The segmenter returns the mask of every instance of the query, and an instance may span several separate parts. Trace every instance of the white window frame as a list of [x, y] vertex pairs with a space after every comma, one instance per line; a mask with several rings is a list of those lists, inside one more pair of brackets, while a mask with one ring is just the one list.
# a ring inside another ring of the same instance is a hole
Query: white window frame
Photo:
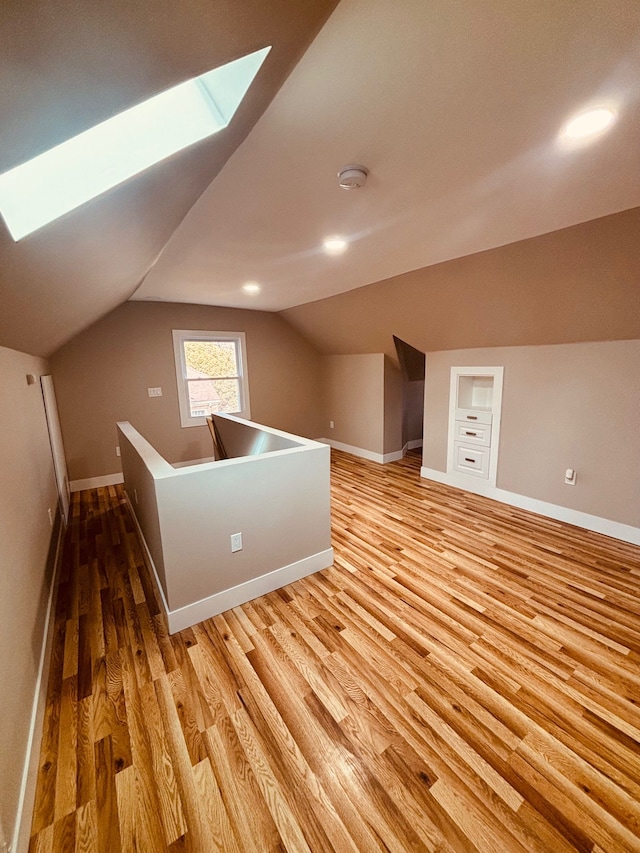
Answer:
[[250, 407], [245, 332], [225, 332], [194, 330], [172, 330], [179, 407], [180, 411], [181, 427], [189, 427], [206, 425], [206, 416], [191, 416], [190, 411], [188, 388], [184, 352], [184, 342], [194, 340], [214, 342], [219, 341], [231, 341], [235, 343], [240, 383], [240, 391], [241, 411], [230, 413], [246, 419], [251, 418]]

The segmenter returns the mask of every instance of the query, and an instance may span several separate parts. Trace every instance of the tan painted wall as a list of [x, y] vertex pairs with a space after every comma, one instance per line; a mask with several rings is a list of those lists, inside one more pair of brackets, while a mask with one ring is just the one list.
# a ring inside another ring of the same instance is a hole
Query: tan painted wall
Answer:
[[424, 380], [406, 381], [405, 379], [403, 390], [403, 445], [408, 442], [421, 440], [423, 433], [424, 391], [425, 384]]
[[[322, 435], [329, 439], [380, 454], [384, 453], [384, 355], [378, 354], [334, 355], [323, 358], [324, 390], [324, 418]], [[330, 430], [329, 423], [332, 419], [336, 427]]]
[[403, 422], [404, 408], [403, 391], [404, 381], [400, 370], [389, 357], [384, 356], [384, 446], [384, 454], [393, 453], [402, 449], [403, 445]]
[[3, 687], [0, 721], [0, 817], [9, 841], [14, 828], [40, 656], [44, 634], [44, 620], [50, 583], [47, 567], [47, 559], [52, 532], [47, 515], [48, 507], [56, 512], [57, 496], [40, 384], [27, 385], [26, 374], [32, 373], [38, 378], [47, 372], [47, 362], [42, 359], [0, 347], [0, 469], [2, 475], [0, 499], [0, 683]]
[[[450, 367], [455, 366], [505, 366], [497, 487], [509, 491], [633, 526], [640, 527], [640, 432], [637, 425], [640, 408], [640, 340], [547, 346], [496, 348], [435, 352], [427, 355], [423, 465], [441, 471], [446, 471]], [[573, 486], [564, 485], [564, 472], [569, 466], [577, 470], [577, 484]]]
[[332, 297], [292, 308], [281, 313], [323, 353], [359, 353], [382, 352], [394, 356], [393, 334], [424, 352], [463, 348], [551, 344], [595, 340], [637, 339], [640, 335], [640, 207], [488, 251], [428, 267]]
[[[258, 422], [311, 438], [319, 436], [320, 357], [308, 343], [278, 315], [268, 313], [183, 304], [126, 302], [60, 349], [51, 360], [71, 480], [104, 475], [120, 471], [120, 461], [115, 454], [117, 420], [129, 420], [170, 463], [201, 458], [212, 454], [211, 442], [207, 427], [180, 428], [171, 330], [176, 329], [223, 331], [245, 331], [246, 337], [252, 419]], [[163, 397], [148, 398], [147, 387], [162, 387]]]
[[[126, 492], [138, 522], [144, 534], [145, 542], [152, 559], [158, 579], [166, 598], [167, 585], [162, 542], [162, 537], [156, 491], [156, 480], [173, 474], [173, 469], [142, 436], [133, 430], [130, 424], [118, 422], [118, 440], [121, 451], [121, 456]], [[130, 435], [131, 431], [135, 432], [133, 440]]]

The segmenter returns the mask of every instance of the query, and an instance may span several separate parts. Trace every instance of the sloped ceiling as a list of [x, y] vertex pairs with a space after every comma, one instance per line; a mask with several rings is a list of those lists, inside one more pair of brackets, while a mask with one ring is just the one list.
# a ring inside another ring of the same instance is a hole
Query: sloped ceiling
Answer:
[[[327, 20], [336, 2], [269, 0], [94, 2], [87, 0], [6, 0], [0, 7], [0, 172], [117, 111], [181, 80], [268, 44], [275, 46], [231, 126], [223, 133], [188, 150], [15, 245], [0, 228], [0, 344], [45, 355], [126, 298], [145, 299], [282, 310], [455, 258], [550, 232], [640, 205], [640, 4], [635, 0], [458, 0], [342, 0]], [[558, 128], [573, 111], [599, 101], [615, 101], [620, 117], [613, 130], [594, 145], [569, 151], [557, 145]], [[337, 187], [336, 171], [349, 162], [362, 162], [371, 172], [366, 188], [348, 194]], [[345, 255], [328, 259], [319, 249], [322, 237], [339, 232], [352, 241]], [[260, 280], [263, 292], [250, 298], [240, 290], [246, 280]]]
[[283, 311], [280, 315], [325, 354], [381, 353], [395, 357], [393, 334], [421, 352], [508, 346], [529, 346], [640, 338], [640, 206], [545, 234], [430, 266]]
[[[342, 0], [257, 125], [178, 228], [134, 299], [157, 298], [281, 310], [432, 265], [563, 228], [640, 205], [640, 3], [636, 0], [402, 0]], [[612, 132], [587, 147], [568, 149], [558, 145], [558, 131], [571, 114], [591, 104], [614, 102], [620, 117]], [[335, 177], [340, 167], [355, 162], [370, 168], [368, 184], [361, 190], [344, 192]], [[320, 249], [322, 238], [337, 232], [352, 241], [346, 254], [328, 258]], [[239, 287], [250, 278], [263, 283], [261, 295], [248, 299]]]
[[131, 295], [181, 220], [253, 126], [336, 4], [335, 0], [120, 0], [2, 0], [0, 14], [0, 173], [117, 113], [175, 84], [270, 44], [274, 47], [228, 129], [192, 147], [15, 244], [0, 223], [0, 344], [44, 356]]

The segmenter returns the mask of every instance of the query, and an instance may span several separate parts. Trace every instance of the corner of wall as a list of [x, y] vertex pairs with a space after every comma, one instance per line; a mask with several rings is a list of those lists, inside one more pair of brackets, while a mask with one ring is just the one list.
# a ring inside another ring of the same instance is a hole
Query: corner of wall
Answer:
[[402, 373], [399, 368], [389, 356], [384, 355], [384, 442], [383, 446], [385, 455], [402, 451], [403, 445], [403, 411], [404, 381]]

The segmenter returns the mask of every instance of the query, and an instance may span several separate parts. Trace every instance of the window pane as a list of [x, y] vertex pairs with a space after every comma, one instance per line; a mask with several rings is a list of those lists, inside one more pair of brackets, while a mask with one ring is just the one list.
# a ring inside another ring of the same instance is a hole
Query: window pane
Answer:
[[195, 341], [184, 341], [185, 362], [187, 370], [187, 378], [228, 377], [235, 377], [239, 376], [235, 341]]
[[190, 379], [188, 382], [190, 411], [191, 417], [223, 412], [228, 413], [238, 413], [241, 409], [239, 379], [221, 379], [217, 380], [203, 379]]

